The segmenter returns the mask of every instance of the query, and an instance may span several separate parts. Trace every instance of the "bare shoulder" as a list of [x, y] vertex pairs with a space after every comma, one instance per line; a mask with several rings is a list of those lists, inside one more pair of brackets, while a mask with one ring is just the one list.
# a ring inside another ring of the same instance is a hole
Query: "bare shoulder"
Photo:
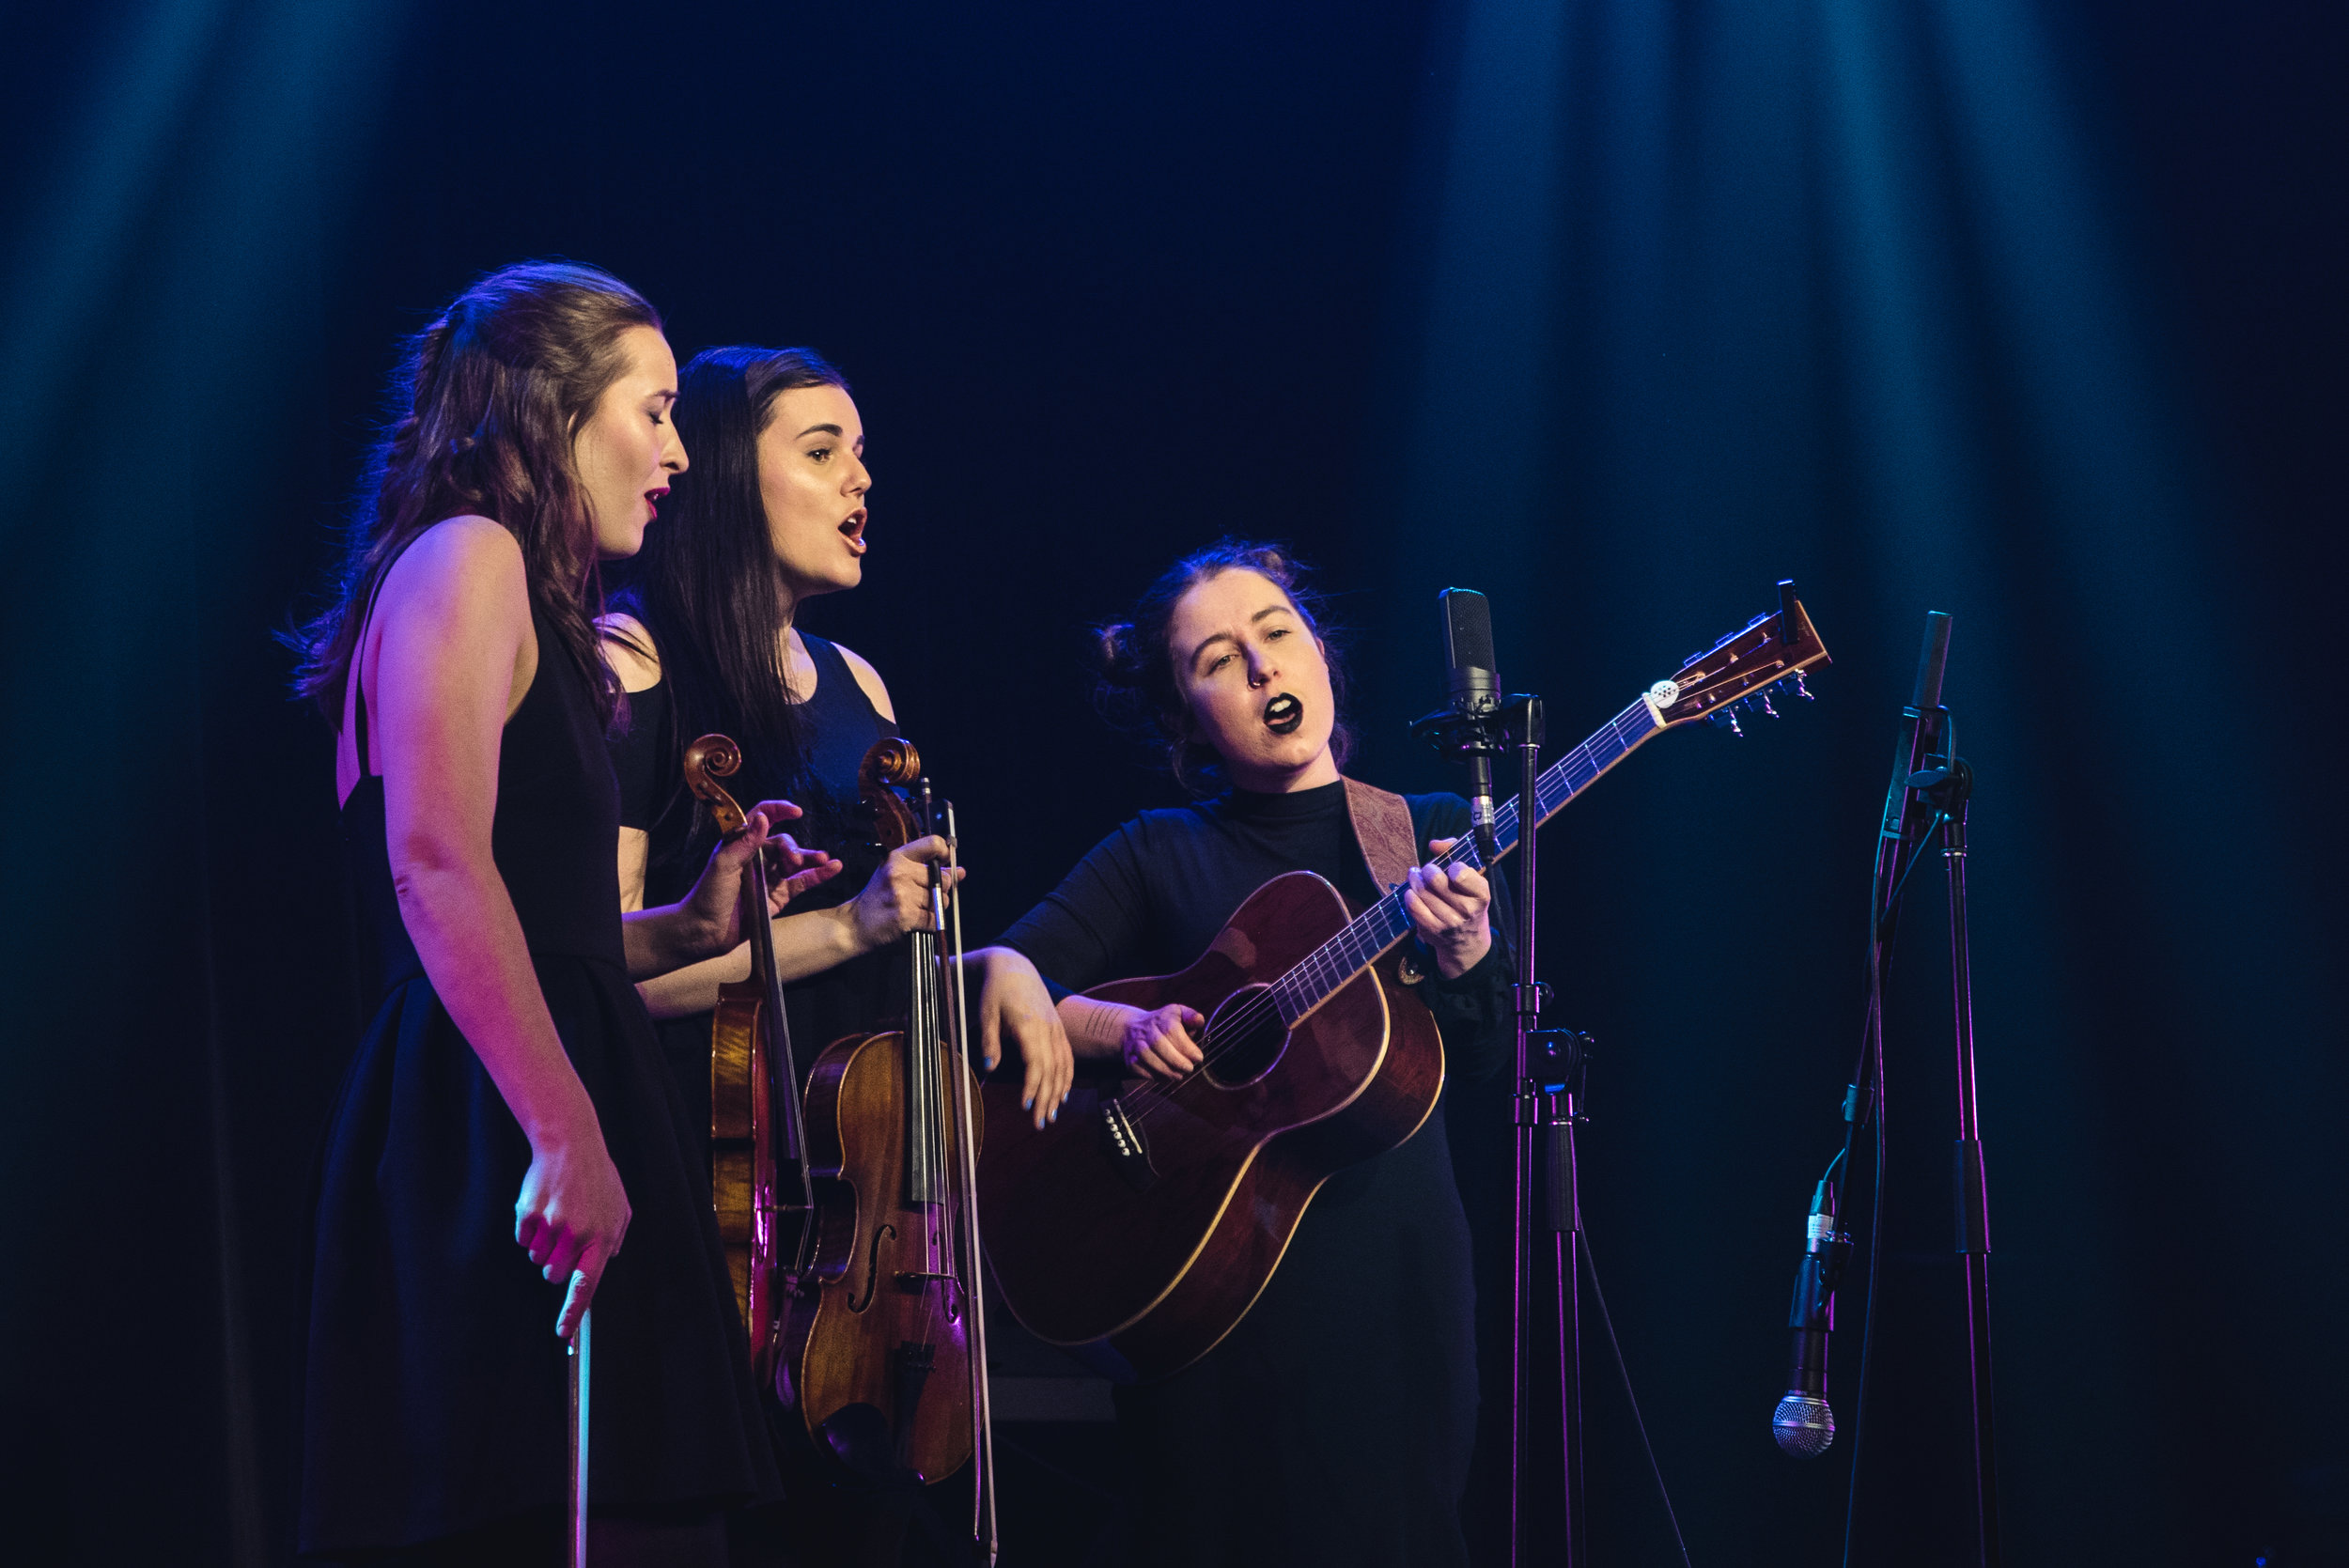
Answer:
[[383, 596], [386, 603], [408, 600], [428, 605], [441, 614], [475, 618], [529, 620], [526, 566], [519, 544], [506, 528], [487, 517], [467, 515], [446, 519], [427, 529], [399, 556], [384, 578]]
[[661, 682], [662, 674], [659, 651], [648, 629], [636, 617], [616, 611], [599, 617], [596, 623], [603, 657], [626, 692], [633, 693], [647, 690]]
[[841, 644], [834, 644], [860, 688], [878, 712], [892, 722], [895, 722], [894, 707], [883, 680], [872, 664], [862, 656]]

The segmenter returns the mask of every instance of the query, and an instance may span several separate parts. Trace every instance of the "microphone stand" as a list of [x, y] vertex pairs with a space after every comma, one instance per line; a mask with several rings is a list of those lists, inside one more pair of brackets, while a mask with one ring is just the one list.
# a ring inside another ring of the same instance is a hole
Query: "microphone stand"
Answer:
[[[1539, 834], [1524, 826], [1540, 822], [1537, 792], [1546, 726], [1541, 697], [1517, 693], [1481, 715], [1438, 711], [1411, 726], [1446, 753], [1484, 768], [1513, 747], [1520, 758], [1516, 852], [1521, 857], [1516, 941], [1518, 977], [1513, 987], [1515, 1029], [1512, 1416], [1509, 1560], [1513, 1567], [1525, 1560], [1524, 1465], [1532, 1417], [1528, 1393], [1533, 1257], [1540, 1230], [1550, 1234], [1556, 1287], [1563, 1527], [1555, 1561], [1563, 1568], [1580, 1568], [1588, 1562], [1580, 1344], [1580, 1296], [1583, 1244], [1575, 1128], [1581, 1122], [1589, 1038], [1579, 1032], [1540, 1027], [1549, 988], [1538, 979]], [[1492, 876], [1496, 846], [1479, 832], [1479, 859]]]
[[[1941, 816], [1941, 848], [1945, 866], [1950, 915], [1953, 1032], [1957, 1075], [1958, 1126], [1954, 1169], [1957, 1250], [1962, 1254], [1967, 1305], [1976, 1510], [1982, 1568], [1999, 1568], [2000, 1554], [1998, 1531], [1986, 1179], [1980, 1133], [1975, 1048], [1971, 1007], [1967, 877], [1967, 816], [1974, 776], [1951, 741], [1939, 767], [1912, 777], [1910, 784], [1933, 800]], [[1945, 736], [1952, 729], [1943, 707]]]
[[[1979, 1563], [1984, 1568], [2001, 1564], [1995, 1467], [1994, 1387], [1988, 1284], [1988, 1206], [1980, 1127], [1971, 998], [1966, 869], [1968, 815], [1974, 773], [1955, 750], [1953, 716], [1941, 698], [1952, 617], [1929, 612], [1916, 692], [1904, 713], [1904, 729], [1880, 829], [1871, 903], [1868, 1015], [1859, 1061], [1844, 1100], [1845, 1149], [1838, 1163], [1848, 1181], [1858, 1128], [1869, 1117], [1869, 1089], [1874, 1091], [1874, 1113], [1881, 1119], [1884, 1094], [1883, 1000], [1902, 893], [1937, 828], [1948, 887], [1958, 1115], [1953, 1175], [1957, 1250], [1963, 1260], [1968, 1337], [1972, 1455]], [[1847, 1511], [1845, 1562], [1851, 1558], [1860, 1434], [1855, 1421], [1852, 1508]], [[1869, 1317], [1873, 1320], [1877, 1248], [1871, 1246]], [[1867, 1350], [1863, 1346], [1860, 1402], [1864, 1411]]]

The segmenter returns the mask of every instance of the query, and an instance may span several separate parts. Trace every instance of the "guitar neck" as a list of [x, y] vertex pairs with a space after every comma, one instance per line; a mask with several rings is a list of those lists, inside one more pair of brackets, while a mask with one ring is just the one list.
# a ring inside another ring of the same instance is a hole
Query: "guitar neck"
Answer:
[[[1399, 889], [1391, 891], [1269, 987], [1285, 1024], [1293, 1026], [1407, 936], [1413, 926]], [[1536, 829], [1665, 725], [1651, 698], [1643, 696], [1546, 769], [1536, 781]], [[1517, 849], [1521, 834], [1517, 796], [1513, 792], [1495, 813], [1496, 862]], [[1439, 864], [1485, 869], [1486, 864], [1471, 834], [1435, 860]]]

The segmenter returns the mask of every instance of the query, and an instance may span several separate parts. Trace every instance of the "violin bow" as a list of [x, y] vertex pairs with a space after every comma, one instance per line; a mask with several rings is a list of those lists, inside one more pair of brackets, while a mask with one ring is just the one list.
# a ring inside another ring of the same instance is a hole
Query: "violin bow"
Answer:
[[975, 1114], [967, 1077], [969, 1033], [964, 947], [958, 881], [950, 875], [958, 867], [958, 837], [954, 804], [949, 800], [944, 807], [948, 877], [947, 907], [951, 923], [952, 1038], [957, 1067], [945, 1076], [954, 1088], [960, 1161], [961, 1211], [958, 1242], [962, 1253], [963, 1291], [968, 1319], [975, 1481], [972, 1500], [972, 1535], [984, 1549], [987, 1568], [993, 1568], [999, 1554], [990, 1396], [976, 1207]]
[[589, 1488], [590, 1418], [593, 1305], [583, 1311], [568, 1347], [568, 1561], [571, 1568], [586, 1568]]

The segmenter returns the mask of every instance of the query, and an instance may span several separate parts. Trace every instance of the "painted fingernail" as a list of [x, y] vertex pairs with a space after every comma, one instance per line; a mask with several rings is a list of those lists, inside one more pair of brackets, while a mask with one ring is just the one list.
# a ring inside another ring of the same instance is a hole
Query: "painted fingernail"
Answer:
[[1034, 1109], [1034, 1095], [1029, 1095], [1023, 1099], [1023, 1110]]

